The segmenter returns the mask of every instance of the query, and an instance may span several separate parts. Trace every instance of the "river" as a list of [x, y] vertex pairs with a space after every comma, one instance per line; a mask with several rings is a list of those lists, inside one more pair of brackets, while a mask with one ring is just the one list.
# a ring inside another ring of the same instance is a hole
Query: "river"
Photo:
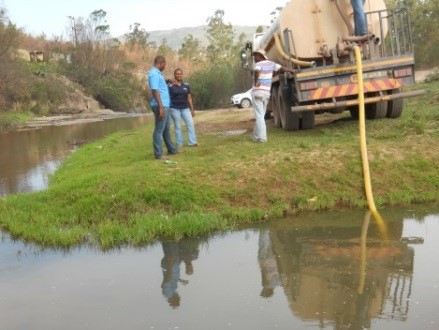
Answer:
[[203, 238], [184, 239], [178, 242], [163, 241], [141, 248], [121, 248], [105, 252], [84, 246], [69, 250], [44, 249], [38, 246], [13, 240], [3, 232], [0, 242], [0, 328], [9, 330], [90, 329], [337, 329], [439, 329], [439, 265], [435, 256], [439, 248], [439, 210], [423, 207], [412, 208], [384, 210], [382, 214], [387, 226], [389, 239], [383, 239], [374, 219], [360, 211], [329, 212], [303, 215]]
[[151, 122], [152, 118], [148, 115], [138, 115], [104, 120], [66, 125], [43, 126], [39, 128], [18, 130], [0, 131], [0, 195], [31, 192], [45, 189], [48, 185], [49, 176], [59, 167], [60, 163], [81, 145], [101, 138], [117, 131], [132, 129]]

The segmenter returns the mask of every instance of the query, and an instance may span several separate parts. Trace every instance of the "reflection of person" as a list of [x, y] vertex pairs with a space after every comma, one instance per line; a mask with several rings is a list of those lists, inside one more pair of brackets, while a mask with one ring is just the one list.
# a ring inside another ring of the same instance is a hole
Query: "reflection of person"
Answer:
[[261, 270], [262, 282], [262, 290], [260, 294], [262, 297], [267, 298], [271, 297], [274, 293], [274, 288], [280, 285], [280, 278], [277, 266], [277, 262], [272, 248], [268, 230], [260, 230], [259, 241], [258, 257]]
[[169, 89], [171, 100], [171, 116], [174, 123], [177, 145], [179, 148], [183, 147], [183, 137], [181, 123], [182, 118], [186, 125], [188, 137], [188, 144], [193, 147], [198, 145], [193, 119], [195, 114], [191, 92], [189, 84], [183, 81], [183, 71], [179, 68], [174, 71], [175, 81], [169, 84]]
[[266, 142], [267, 140], [265, 117], [266, 110], [270, 95], [271, 83], [273, 72], [277, 71], [282, 72], [294, 72], [294, 70], [268, 60], [264, 50], [258, 49], [253, 52], [254, 60], [254, 83], [252, 89], [252, 101], [255, 118], [255, 124], [252, 139], [255, 142]]
[[161, 265], [163, 272], [162, 293], [167, 299], [171, 307], [178, 307], [180, 304], [180, 297], [176, 290], [178, 286], [178, 282], [180, 278], [180, 261], [178, 253], [178, 243], [170, 242], [163, 242], [162, 244], [164, 255], [163, 259], [161, 261]]
[[366, 23], [365, 19], [364, 6], [365, 0], [350, 0], [352, 7], [353, 7], [354, 15], [355, 35], [358, 36], [363, 36], [367, 34]]
[[162, 72], [166, 66], [166, 59], [161, 55], [157, 55], [154, 60], [154, 65], [148, 73], [148, 80], [149, 86], [152, 92], [151, 107], [154, 113], [155, 121], [155, 126], [153, 134], [153, 143], [154, 155], [156, 159], [164, 159], [162, 141], [164, 141], [168, 151], [168, 154], [176, 154], [178, 149], [173, 145], [170, 132], [170, 97], [168, 87]]
[[178, 283], [187, 284], [189, 280], [184, 280], [180, 278], [180, 266], [181, 262], [185, 262], [185, 271], [186, 275], [193, 275], [193, 270], [192, 261], [198, 258], [198, 252], [199, 240], [195, 239], [185, 239], [178, 242], [162, 242], [164, 256], [161, 261], [161, 265], [163, 273], [162, 292], [171, 307], [176, 308], [180, 306], [180, 296], [177, 291]]

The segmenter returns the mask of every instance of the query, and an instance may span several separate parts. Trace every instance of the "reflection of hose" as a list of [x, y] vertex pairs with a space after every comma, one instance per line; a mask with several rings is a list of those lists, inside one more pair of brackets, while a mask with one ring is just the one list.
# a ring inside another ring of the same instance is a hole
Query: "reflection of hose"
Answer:
[[373, 214], [383, 236], [387, 238], [387, 231], [386, 226], [382, 218], [378, 212], [375, 205], [373, 197], [371, 183], [369, 165], [368, 159], [366, 142], [365, 125], [365, 114], [364, 91], [362, 68], [361, 53], [360, 48], [356, 45], [354, 45], [353, 48], [357, 65], [357, 76], [359, 111], [359, 128], [361, 153], [363, 169], [364, 182], [365, 186], [366, 196], [369, 208]]
[[313, 61], [310, 62], [298, 60], [291, 56], [285, 53], [282, 47], [280, 39], [278, 34], [274, 34], [276, 48], [279, 53], [283, 58], [283, 59], [291, 61], [294, 65], [295, 64], [299, 66], [310, 67], [315, 67], [316, 65], [317, 64]]
[[357, 290], [358, 294], [362, 294], [364, 289], [365, 280], [366, 272], [366, 248], [367, 234], [368, 228], [370, 221], [371, 212], [369, 209], [365, 214], [363, 222], [363, 224], [361, 232], [360, 243], [361, 250], [360, 251], [360, 266], [359, 281]]

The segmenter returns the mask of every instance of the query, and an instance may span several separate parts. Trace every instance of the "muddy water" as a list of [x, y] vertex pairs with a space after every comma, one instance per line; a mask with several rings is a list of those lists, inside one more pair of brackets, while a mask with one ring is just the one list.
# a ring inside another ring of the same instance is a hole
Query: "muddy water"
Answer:
[[275, 329], [439, 329], [439, 264], [436, 259], [439, 248], [439, 208], [430, 206], [407, 209], [388, 209], [380, 211], [386, 225], [387, 239], [383, 239], [382, 229], [369, 214], [357, 211], [305, 215], [200, 239], [187, 239], [177, 242], [161, 242], [139, 249], [125, 248], [104, 252], [85, 247], [65, 251], [46, 249], [13, 241], [3, 232], [0, 247], [0, 329]]
[[152, 121], [149, 115], [133, 116], [76, 124], [55, 126], [47, 126], [36, 129], [31, 129], [0, 132], [0, 196], [15, 193], [25, 193], [45, 189], [48, 185], [48, 178], [59, 166], [61, 162], [81, 145], [101, 138], [117, 131], [131, 129]]

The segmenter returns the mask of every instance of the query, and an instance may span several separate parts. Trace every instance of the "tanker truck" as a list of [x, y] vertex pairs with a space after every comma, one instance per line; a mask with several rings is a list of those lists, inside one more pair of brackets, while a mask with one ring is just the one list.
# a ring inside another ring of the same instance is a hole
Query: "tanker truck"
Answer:
[[[351, 117], [359, 119], [357, 79], [363, 79], [364, 91], [365, 114], [367, 119], [396, 118], [401, 116], [404, 98], [420, 95], [425, 91], [403, 92], [403, 87], [414, 83], [414, 60], [413, 43], [408, 12], [403, 8], [388, 10], [383, 0], [366, 0], [364, 5], [367, 30], [366, 36], [354, 36], [353, 10], [349, 0], [291, 0], [279, 13], [278, 17], [265, 33], [255, 34], [252, 41], [247, 42], [241, 52], [242, 66], [249, 69], [248, 59], [252, 51], [262, 48], [266, 53], [268, 59], [296, 70], [294, 74], [288, 73], [276, 75], [272, 78], [271, 96], [267, 110], [267, 114], [272, 116], [276, 127], [289, 131], [314, 128], [315, 116], [326, 112], [337, 113], [349, 110]], [[357, 77], [357, 66], [353, 49], [354, 44], [360, 48], [362, 61], [362, 77]]]

